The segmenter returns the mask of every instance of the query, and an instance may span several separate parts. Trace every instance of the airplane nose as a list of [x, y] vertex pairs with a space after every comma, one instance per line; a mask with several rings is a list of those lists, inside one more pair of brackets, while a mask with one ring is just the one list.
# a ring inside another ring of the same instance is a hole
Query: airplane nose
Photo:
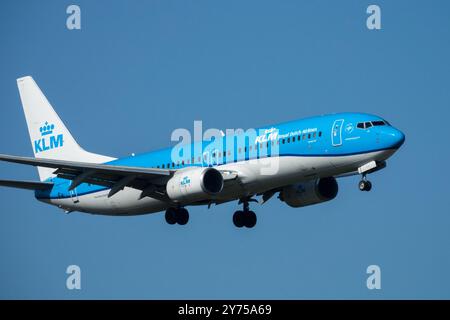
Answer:
[[391, 128], [387, 134], [389, 143], [390, 144], [392, 148], [399, 148], [403, 144], [405, 140], [405, 136], [403, 132], [395, 128]]

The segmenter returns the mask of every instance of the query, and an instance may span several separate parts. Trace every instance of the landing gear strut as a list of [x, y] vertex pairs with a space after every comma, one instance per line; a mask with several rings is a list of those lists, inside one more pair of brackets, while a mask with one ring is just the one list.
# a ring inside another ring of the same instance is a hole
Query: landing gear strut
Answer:
[[256, 225], [257, 221], [257, 217], [255, 213], [249, 209], [249, 202], [251, 201], [255, 201], [257, 200], [249, 199], [245, 199], [247, 200], [242, 200], [239, 202], [243, 204], [243, 210], [239, 210], [234, 213], [233, 216], [233, 222], [236, 227], [241, 228], [243, 227], [252, 228]]
[[363, 174], [362, 179], [359, 183], [358, 186], [360, 191], [370, 191], [372, 187], [372, 183], [369, 181], [367, 179], [365, 174]]
[[179, 208], [175, 208], [171, 207], [166, 210], [165, 215], [166, 222], [171, 225], [177, 223], [180, 225], [186, 225], [189, 220], [189, 213], [186, 209], [181, 207]]

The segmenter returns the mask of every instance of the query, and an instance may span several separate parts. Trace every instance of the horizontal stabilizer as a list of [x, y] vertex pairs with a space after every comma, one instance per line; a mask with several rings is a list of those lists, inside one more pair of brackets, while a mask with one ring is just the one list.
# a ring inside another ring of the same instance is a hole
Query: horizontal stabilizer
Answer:
[[0, 186], [3, 186], [17, 188], [32, 190], [48, 190], [52, 188], [54, 183], [46, 182], [22, 181], [10, 180], [0, 180]]

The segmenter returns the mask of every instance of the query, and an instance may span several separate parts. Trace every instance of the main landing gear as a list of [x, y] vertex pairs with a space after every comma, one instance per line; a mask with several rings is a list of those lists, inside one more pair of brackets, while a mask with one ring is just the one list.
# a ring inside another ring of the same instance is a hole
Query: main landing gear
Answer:
[[166, 222], [171, 225], [177, 223], [180, 225], [186, 225], [189, 220], [189, 213], [187, 209], [181, 207], [179, 208], [175, 208], [171, 207], [166, 210], [165, 215]]
[[256, 225], [257, 221], [257, 217], [255, 213], [249, 209], [249, 201], [257, 201], [253, 199], [245, 199], [247, 200], [242, 200], [239, 202], [243, 204], [243, 210], [239, 210], [234, 213], [233, 216], [233, 222], [236, 227], [241, 228], [243, 227], [252, 228]]
[[362, 179], [359, 183], [358, 186], [360, 191], [370, 191], [372, 187], [372, 183], [369, 181], [367, 179], [365, 174], [363, 174]]

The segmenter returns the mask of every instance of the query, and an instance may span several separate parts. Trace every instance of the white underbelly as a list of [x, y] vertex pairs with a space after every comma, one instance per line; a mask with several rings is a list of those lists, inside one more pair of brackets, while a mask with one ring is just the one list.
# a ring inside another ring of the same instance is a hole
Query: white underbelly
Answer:
[[62, 199], [53, 199], [45, 201], [68, 211], [78, 211], [96, 214], [113, 215], [134, 215], [158, 212], [166, 209], [168, 205], [164, 202], [150, 197], [139, 198], [142, 191], [127, 187], [109, 198], [107, 196], [110, 190], [105, 190], [94, 193]]

